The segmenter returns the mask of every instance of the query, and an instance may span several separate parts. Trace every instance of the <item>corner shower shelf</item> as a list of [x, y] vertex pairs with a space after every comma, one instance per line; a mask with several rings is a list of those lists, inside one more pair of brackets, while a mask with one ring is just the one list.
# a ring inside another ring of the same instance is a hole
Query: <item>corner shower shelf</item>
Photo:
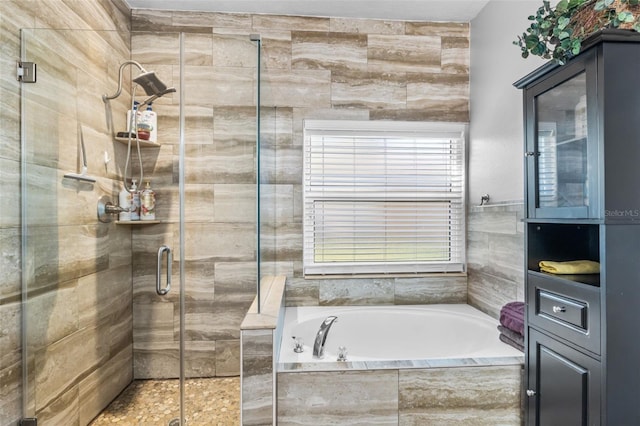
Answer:
[[[139, 141], [140, 143], [140, 147], [159, 147], [162, 145], [158, 143], [140, 139]], [[128, 145], [129, 141], [129, 138], [123, 137], [115, 137], [114, 139], [119, 142]], [[132, 144], [136, 144], [135, 139], [132, 139]]]
[[137, 220], [135, 221], [115, 221], [116, 225], [147, 225], [163, 223], [159, 220]]

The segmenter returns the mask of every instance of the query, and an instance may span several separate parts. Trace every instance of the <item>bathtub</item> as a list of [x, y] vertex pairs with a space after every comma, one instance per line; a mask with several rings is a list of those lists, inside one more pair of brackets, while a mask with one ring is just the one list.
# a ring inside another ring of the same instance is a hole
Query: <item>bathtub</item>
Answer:
[[[347, 347], [347, 361], [356, 362], [383, 362], [513, 357], [521, 357], [523, 353], [499, 341], [498, 321], [467, 304], [448, 305], [333, 307], [290, 307], [285, 309], [285, 313], [279, 361], [283, 368], [287, 364], [316, 363], [322, 362], [329, 363], [337, 361], [339, 346]], [[314, 340], [321, 323], [330, 315], [339, 317], [329, 331], [325, 346], [324, 357], [320, 360], [312, 356]], [[294, 337], [303, 340], [303, 353], [294, 352]]]
[[[287, 307], [285, 311], [278, 357], [276, 385], [277, 425], [282, 426], [291, 425], [332, 424], [420, 425], [424, 424], [471, 425], [521, 425], [521, 388], [524, 357], [523, 353], [501, 342], [496, 320], [468, 305], [452, 305], [333, 307]], [[330, 315], [339, 317], [328, 333], [323, 360], [312, 357], [315, 336], [323, 320]], [[337, 361], [338, 346], [346, 346], [348, 361]], [[293, 336], [303, 339], [303, 353], [295, 353]]]

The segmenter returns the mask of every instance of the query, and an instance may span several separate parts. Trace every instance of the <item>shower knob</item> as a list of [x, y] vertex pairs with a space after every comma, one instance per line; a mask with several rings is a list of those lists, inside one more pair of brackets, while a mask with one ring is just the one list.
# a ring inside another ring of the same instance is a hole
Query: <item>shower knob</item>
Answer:
[[112, 215], [115, 215], [124, 211], [124, 209], [118, 206], [113, 204], [108, 196], [104, 195], [99, 198], [97, 206], [97, 216], [99, 221], [103, 223], [108, 223], [112, 221]]

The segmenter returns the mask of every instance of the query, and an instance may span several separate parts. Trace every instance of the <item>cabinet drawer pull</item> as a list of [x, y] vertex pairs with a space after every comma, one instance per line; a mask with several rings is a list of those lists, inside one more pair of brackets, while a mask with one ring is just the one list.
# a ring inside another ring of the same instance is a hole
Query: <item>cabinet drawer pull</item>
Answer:
[[552, 309], [554, 313], [561, 313], [566, 312], [566, 308], [563, 306], [553, 306]]

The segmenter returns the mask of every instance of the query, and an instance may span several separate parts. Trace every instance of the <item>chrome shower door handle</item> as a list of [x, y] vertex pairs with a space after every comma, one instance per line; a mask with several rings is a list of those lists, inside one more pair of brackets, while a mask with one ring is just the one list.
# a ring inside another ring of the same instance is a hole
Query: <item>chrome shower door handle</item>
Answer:
[[[171, 286], [172, 266], [172, 252], [170, 247], [164, 245], [159, 248], [157, 255], [156, 287], [157, 294], [162, 296], [167, 294], [170, 290]], [[164, 288], [162, 288], [162, 265], [163, 261], [164, 253], [167, 253], [166, 280], [166, 284]]]

